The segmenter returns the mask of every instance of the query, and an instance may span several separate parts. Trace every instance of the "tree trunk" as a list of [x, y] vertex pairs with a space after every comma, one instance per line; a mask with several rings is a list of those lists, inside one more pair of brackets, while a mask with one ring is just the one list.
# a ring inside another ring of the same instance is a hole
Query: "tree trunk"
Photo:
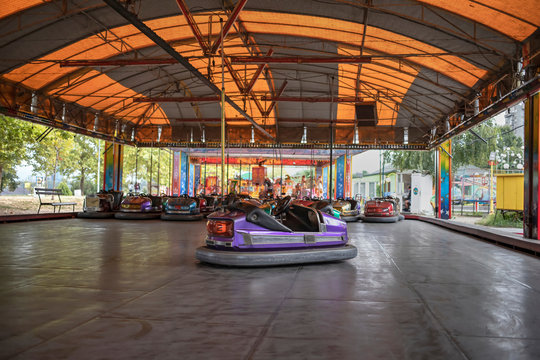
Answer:
[[3, 165], [0, 164], [0, 192], [2, 192], [3, 188], [2, 184], [3, 174]]
[[84, 171], [85, 169], [83, 168], [85, 167], [81, 168], [80, 186], [81, 191], [81, 195], [85, 195], [84, 190], [84, 179], [85, 181]]
[[57, 167], [59, 155], [59, 150], [57, 149], [55, 149], [56, 153], [54, 167], [53, 172], [52, 187], [54, 190], [55, 186], [55, 182]]

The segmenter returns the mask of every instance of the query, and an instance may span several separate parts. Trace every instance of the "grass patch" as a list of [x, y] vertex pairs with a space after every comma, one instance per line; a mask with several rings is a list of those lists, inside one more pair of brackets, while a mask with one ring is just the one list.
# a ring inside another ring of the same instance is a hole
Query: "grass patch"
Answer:
[[500, 227], [523, 228], [523, 222], [518, 213], [507, 213], [503, 218], [503, 215], [499, 213], [495, 218], [495, 214], [491, 214], [484, 217], [480, 220], [475, 223], [477, 224], [487, 226]]
[[486, 216], [486, 212], [465, 212], [461, 213], [460, 211], [456, 211], [455, 208], [452, 212], [453, 215], [461, 216], [466, 217], [482, 217]]

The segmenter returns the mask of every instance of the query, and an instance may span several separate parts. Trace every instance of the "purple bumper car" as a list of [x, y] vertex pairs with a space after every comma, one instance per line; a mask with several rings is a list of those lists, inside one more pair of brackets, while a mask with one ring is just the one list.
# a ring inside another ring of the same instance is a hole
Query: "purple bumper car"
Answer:
[[244, 201], [237, 202], [227, 209], [215, 212], [208, 216], [206, 246], [199, 247], [196, 251], [196, 258], [202, 262], [222, 265], [248, 267], [325, 262], [350, 259], [356, 257], [357, 249], [353, 245], [347, 244], [348, 238], [346, 223], [316, 209], [292, 203], [291, 198], [288, 196], [279, 200], [271, 215], [255, 204]]
[[121, 202], [120, 211], [114, 214], [116, 219], [133, 220], [137, 220], [158, 219], [160, 216], [162, 208], [162, 197], [142, 194], [136, 195], [130, 194]]

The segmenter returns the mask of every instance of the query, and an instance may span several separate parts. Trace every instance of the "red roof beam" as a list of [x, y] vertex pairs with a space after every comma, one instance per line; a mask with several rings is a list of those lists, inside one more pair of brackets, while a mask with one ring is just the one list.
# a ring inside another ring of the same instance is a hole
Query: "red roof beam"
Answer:
[[227, 58], [223, 58], [226, 66], [237, 87], [240, 92], [240, 93], [250, 95], [251, 98], [257, 107], [262, 116], [263, 114], [264, 116], [264, 110], [261, 105], [259, 101], [254, 94], [250, 93], [245, 90], [245, 84], [238, 73], [232, 66], [230, 62]]
[[[282, 95], [288, 83], [286, 79], [282, 84], [277, 93], [276, 96], [278, 98]], [[272, 101], [268, 108], [266, 112], [266, 116], [268, 116], [276, 105], [277, 101], [273, 100]]]
[[[301, 159], [288, 159], [284, 158], [280, 160], [281, 159], [269, 159], [272, 155], [268, 155], [267, 159], [266, 166], [274, 164], [274, 165], [278, 165], [282, 164], [285, 166], [313, 166], [314, 163], [322, 161], [321, 160]], [[226, 164], [235, 165], [241, 164], [246, 166], [258, 164], [262, 158], [238, 157], [230, 157], [226, 160]], [[193, 162], [200, 164], [221, 164], [221, 158], [217, 156], [198, 156], [196, 157], [190, 156], [190, 159], [193, 159]], [[247, 181], [244, 178], [243, 181]]]
[[257, 64], [280, 63], [291, 63], [295, 64], [314, 63], [351, 63], [355, 64], [360, 63], [371, 63], [372, 58], [368, 56], [330, 57], [297, 56], [280, 57], [260, 56], [231, 56], [230, 60], [232, 64], [241, 64], [252, 63]]
[[60, 67], [77, 67], [100, 66], [128, 66], [132, 65], [136, 66], [141, 65], [157, 65], [172, 64], [176, 64], [179, 62], [172, 58], [168, 59], [134, 59], [112, 60], [65, 60], [59, 62]]
[[223, 59], [226, 66], [238, 89], [241, 93], [245, 93], [244, 86], [245, 88], [243, 81], [232, 66], [230, 62], [227, 58], [224, 57]]
[[246, 4], [247, 0], [239, 0], [235, 6], [227, 21], [223, 27], [223, 35], [218, 37], [214, 43], [211, 49], [211, 53], [215, 53], [221, 45], [222, 40], [224, 41], [228, 33], [238, 18], [240, 13]]
[[369, 102], [364, 101], [360, 98], [356, 97], [299, 97], [284, 97], [278, 95], [277, 97], [261, 96], [261, 101], [292, 102], [307, 102], [314, 103], [325, 102], [348, 103], [356, 103], [360, 104], [369, 105], [375, 103], [372, 101], [367, 101]]
[[[257, 69], [250, 82], [246, 88], [246, 92], [251, 92], [255, 84], [262, 72], [266, 64], [260, 64]], [[269, 49], [266, 55], [267, 57], [272, 55], [273, 53], [273, 49]]]
[[133, 102], [142, 103], [150, 102], [153, 103], [177, 102], [216, 102], [220, 101], [220, 96], [207, 96], [205, 97], [137, 97], [133, 98]]
[[176, 0], [178, 5], [185, 17], [187, 22], [191, 29], [195, 37], [199, 43], [204, 54], [208, 53], [209, 47], [205, 41], [200, 30], [184, 0]]
[[[330, 124], [330, 119], [313, 119], [291, 118], [278, 118], [279, 123], [297, 123], [326, 124]], [[177, 118], [172, 121], [183, 123], [212, 123], [219, 124], [222, 120], [219, 118]], [[352, 125], [357, 121], [354, 119], [342, 119], [338, 120], [334, 120], [334, 124]], [[242, 123], [246, 123], [247, 120], [240, 118], [227, 118], [226, 120], [227, 124]]]

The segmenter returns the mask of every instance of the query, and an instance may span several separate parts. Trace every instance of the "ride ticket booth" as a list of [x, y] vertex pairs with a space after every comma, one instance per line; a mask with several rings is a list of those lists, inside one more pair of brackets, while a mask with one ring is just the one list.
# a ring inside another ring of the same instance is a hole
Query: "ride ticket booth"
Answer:
[[433, 181], [431, 175], [426, 175], [419, 173], [412, 173], [411, 176], [411, 195], [410, 202], [411, 200], [410, 211], [411, 213], [425, 215], [433, 215], [433, 209], [430, 202], [432, 197]]

